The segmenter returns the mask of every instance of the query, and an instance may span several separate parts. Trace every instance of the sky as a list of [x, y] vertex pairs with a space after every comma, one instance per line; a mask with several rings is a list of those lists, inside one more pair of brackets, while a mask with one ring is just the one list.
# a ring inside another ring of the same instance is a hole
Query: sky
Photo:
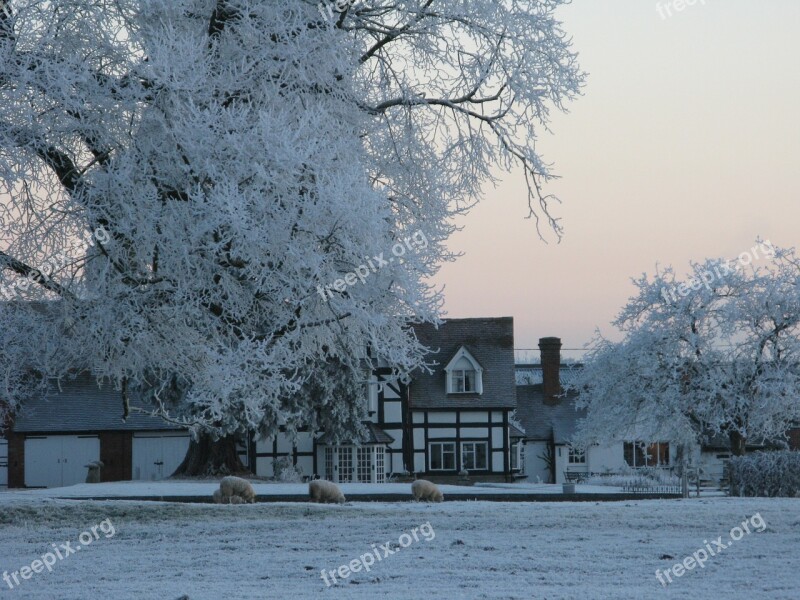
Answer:
[[451, 237], [450, 248], [465, 253], [457, 262], [444, 265], [434, 281], [444, 287], [446, 317], [514, 316], [516, 348], [536, 348], [539, 337], [560, 336], [566, 358], [576, 358], [597, 331], [615, 340], [620, 336], [610, 323], [635, 290], [630, 278], [670, 265], [683, 274], [691, 262], [713, 257], [733, 258], [751, 249], [759, 236], [777, 246], [798, 246], [800, 215], [800, 3], [796, 0], [700, 0], [677, 11], [676, 0], [577, 0], [557, 12], [589, 77], [583, 95], [569, 106], [569, 114], [554, 113], [549, 132], [542, 131], [536, 146], [559, 177], [544, 188], [563, 202], [552, 209], [566, 230], [560, 244], [551, 232], [543, 230], [548, 243], [540, 242], [534, 223], [527, 219], [526, 191], [521, 173], [500, 174], [502, 184], [485, 190], [485, 200], [457, 223], [464, 229]]

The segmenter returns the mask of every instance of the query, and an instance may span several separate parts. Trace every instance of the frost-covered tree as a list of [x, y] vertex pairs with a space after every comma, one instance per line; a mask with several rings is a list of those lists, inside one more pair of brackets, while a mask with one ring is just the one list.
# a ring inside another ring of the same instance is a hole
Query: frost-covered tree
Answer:
[[[529, 182], [529, 212], [561, 233], [540, 186], [550, 175], [535, 149], [536, 128], [547, 124], [548, 112], [578, 94], [584, 78], [554, 12], [564, 0], [368, 0], [354, 4], [301, 0], [0, 0], [0, 210], [2, 293], [10, 303], [2, 318], [25, 322], [25, 333], [3, 347], [6, 401], [14, 408], [30, 390], [17, 375], [26, 368], [43, 382], [85, 369], [122, 392], [126, 411], [134, 390], [150, 399], [162, 415], [217, 435], [296, 428], [317, 411], [316, 401], [296, 395], [317, 364], [333, 360], [353, 386], [362, 376], [364, 353], [404, 374], [421, 364], [423, 349], [406, 327], [409, 320], [436, 320], [442, 295], [427, 282], [442, 262], [453, 258], [443, 244], [454, 228], [453, 218], [471, 207], [497, 168], [519, 168]], [[348, 407], [329, 406], [331, 423], [356, 419]]]
[[747, 266], [741, 261], [710, 260], [693, 265], [686, 281], [679, 280], [672, 269], [663, 270], [650, 279], [646, 275], [634, 281], [639, 293], [630, 299], [613, 324], [624, 333], [622, 341], [615, 343], [599, 336], [574, 387], [579, 391], [578, 406], [587, 408], [587, 418], [582, 422], [578, 437], [583, 444], [612, 440], [667, 439], [688, 446], [699, 444], [709, 435], [727, 434], [734, 454], [744, 454], [746, 440], [781, 439], [792, 425], [800, 421], [800, 270], [794, 249], [780, 249], [761, 241], [752, 251], [761, 250], [763, 262]]

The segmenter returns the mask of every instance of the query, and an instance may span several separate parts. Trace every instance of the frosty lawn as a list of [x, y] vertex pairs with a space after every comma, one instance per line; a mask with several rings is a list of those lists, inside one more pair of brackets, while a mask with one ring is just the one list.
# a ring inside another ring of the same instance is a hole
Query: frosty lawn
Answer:
[[[205, 599], [338, 598], [403, 600], [467, 598], [566, 599], [667, 598], [796, 599], [799, 580], [797, 550], [800, 546], [800, 499], [733, 499], [725, 498], [607, 503], [516, 503], [452, 502], [436, 505], [410, 503], [356, 503], [341, 506], [283, 503], [230, 506], [117, 501], [59, 500], [9, 492], [0, 494], [0, 571], [17, 571], [49, 550], [52, 543], [76, 542], [80, 533], [109, 518], [116, 535], [99, 539], [54, 566], [53, 572], [36, 574], [11, 591], [3, 584], [2, 598], [115, 599]], [[764, 531], [747, 534], [727, 549], [662, 589], [654, 573], [669, 568], [720, 536], [727, 540], [730, 529], [758, 512], [766, 523]], [[368, 572], [349, 573], [342, 582], [327, 587], [320, 572], [335, 570], [377, 549], [381, 555]], [[400, 547], [401, 536], [427, 523], [435, 534]]]
[[[190, 499], [210, 501], [213, 492], [218, 486], [218, 480], [201, 481], [176, 479], [167, 481], [126, 481], [95, 484], [80, 484], [59, 488], [48, 488], [15, 491], [16, 495], [57, 498], [92, 498], [100, 500], [111, 499]], [[563, 494], [561, 485], [520, 483], [516, 484], [487, 483], [472, 486], [440, 485], [441, 489], [449, 501], [461, 496], [534, 495]], [[339, 485], [346, 497], [378, 495], [396, 496], [398, 501], [411, 500], [411, 487], [409, 483], [389, 483], [377, 484], [345, 483]], [[301, 483], [252, 482], [258, 497], [263, 500], [273, 497], [293, 496], [304, 501], [308, 499], [309, 484]], [[619, 494], [623, 491], [621, 487], [592, 485], [577, 485], [576, 494]]]

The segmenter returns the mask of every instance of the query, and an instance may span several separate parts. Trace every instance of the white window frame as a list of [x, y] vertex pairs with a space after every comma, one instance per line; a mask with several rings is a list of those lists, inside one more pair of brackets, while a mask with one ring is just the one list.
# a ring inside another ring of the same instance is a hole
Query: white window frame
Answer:
[[356, 469], [356, 477], [358, 482], [363, 483], [372, 483], [373, 459], [374, 447], [370, 445], [371, 446], [364, 446], [356, 447], [357, 460]]
[[375, 483], [385, 483], [385, 446], [375, 446], [375, 467], [376, 471], [375, 476]]
[[[464, 369], [457, 369], [450, 372], [451, 382], [451, 393], [476, 393], [476, 371], [472, 369], [468, 370]], [[472, 386], [467, 386], [469, 382]]]
[[[485, 471], [489, 470], [489, 445], [487, 441], [465, 441], [461, 443], [461, 464], [464, 469], [475, 471]], [[482, 467], [474, 465], [478, 457], [478, 453], [476, 447], [479, 445], [483, 445], [485, 449], [484, 456], [485, 463]], [[466, 466], [465, 455], [467, 453], [465, 449], [468, 446], [473, 446], [471, 453], [473, 457], [473, 466], [469, 467]]]
[[579, 451], [572, 447], [573, 446], [568, 446], [568, 464], [573, 465], [587, 465], [586, 455], [586, 451]]
[[[446, 390], [448, 394], [476, 394], [480, 395], [483, 393], [482, 376], [483, 369], [474, 357], [462, 346], [456, 353], [445, 368], [446, 378]], [[473, 383], [474, 389], [466, 390], [466, 372], [473, 372]], [[472, 369], [455, 368], [461, 359], [465, 359], [471, 364]], [[456, 375], [459, 374], [464, 385], [464, 390], [458, 388], [455, 383], [457, 379]]]
[[522, 471], [524, 466], [524, 458], [523, 451], [524, 445], [521, 439], [517, 439], [517, 441], [510, 444], [510, 465], [512, 471]]
[[[430, 441], [428, 444], [429, 466], [429, 471], [455, 471], [457, 466], [456, 457], [456, 441]], [[433, 449], [435, 446], [439, 446], [443, 448], [440, 452], [442, 468], [433, 468]], [[452, 468], [445, 467], [445, 462], [444, 458], [445, 454], [452, 454]], [[452, 450], [445, 452], [443, 446], [451, 446]]]
[[[672, 465], [672, 460], [670, 444], [668, 441], [652, 442], [646, 442], [639, 440], [635, 441], [623, 442], [623, 459], [626, 465], [636, 469], [641, 468], [670, 468]], [[656, 457], [660, 457], [662, 445], [666, 447], [666, 463], [650, 464], [648, 457], [650, 448], [656, 446]], [[625, 446], [631, 445], [633, 464], [624, 459]], [[642, 464], [637, 464], [636, 457], [638, 448], [644, 458]]]

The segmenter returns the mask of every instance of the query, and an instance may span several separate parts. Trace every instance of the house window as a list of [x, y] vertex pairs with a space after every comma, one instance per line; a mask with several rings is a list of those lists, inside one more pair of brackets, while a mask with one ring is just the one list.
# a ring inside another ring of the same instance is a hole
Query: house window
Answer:
[[447, 376], [447, 393], [473, 393], [482, 394], [482, 369], [469, 352], [463, 347], [453, 358], [445, 369]]
[[569, 449], [568, 464], [586, 464], [586, 458], [585, 451], [580, 451], [570, 446]]
[[456, 470], [455, 451], [456, 446], [454, 442], [430, 442], [429, 447], [430, 464], [429, 469], [433, 471]]
[[354, 472], [353, 465], [353, 455], [354, 451], [352, 446], [326, 446], [324, 456], [326, 479], [336, 482], [347, 482], [352, 481]]
[[670, 460], [669, 443], [665, 442], [660, 442], [648, 444], [638, 441], [636, 442], [624, 442], [624, 458], [626, 463], [630, 466], [635, 468], [644, 467], [664, 467], [669, 466]]
[[523, 445], [521, 441], [517, 441], [511, 445], [510, 452], [511, 452], [510, 461], [512, 470], [522, 470], [524, 462], [523, 451]]
[[371, 470], [372, 446], [362, 446], [357, 448], [357, 470], [358, 482], [367, 483], [371, 482]]
[[385, 483], [385, 448], [382, 446], [378, 446], [375, 448], [376, 454], [376, 459], [375, 463], [376, 467], [376, 483]]
[[462, 468], [469, 470], [488, 470], [488, 446], [487, 442], [463, 442], [461, 447], [462, 453]]
[[451, 385], [452, 393], [464, 393], [475, 392], [475, 370], [456, 370], [451, 372]]
[[339, 482], [347, 482], [352, 481], [353, 475], [353, 456], [352, 447], [346, 446], [340, 446], [338, 449], [338, 468]]
[[334, 481], [334, 470], [333, 447], [325, 447], [324, 451], [325, 455], [325, 479], [330, 481]]

